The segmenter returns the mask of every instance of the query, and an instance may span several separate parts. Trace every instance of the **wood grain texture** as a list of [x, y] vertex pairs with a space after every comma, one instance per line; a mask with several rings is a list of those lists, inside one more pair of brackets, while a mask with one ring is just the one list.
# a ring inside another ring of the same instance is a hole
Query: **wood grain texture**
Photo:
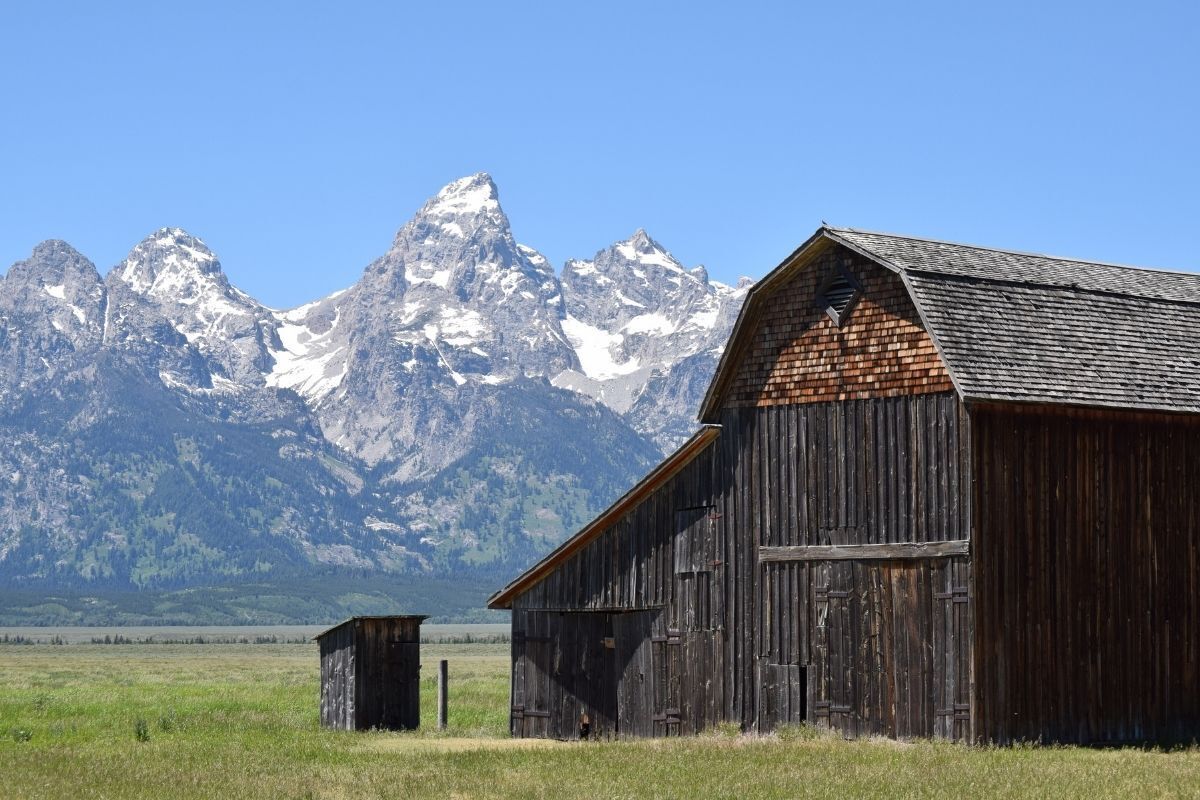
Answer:
[[983, 741], [1140, 742], [1189, 741], [1200, 733], [1200, 475], [1200, 420], [1193, 417], [1102, 412], [1077, 413], [1004, 406], [976, 410], [974, 427], [978, 469], [975, 496], [977, 522], [975, 600], [977, 737]]
[[[946, 589], [933, 578], [962, 556], [969, 531], [966, 418], [952, 394], [926, 394], [907, 397], [725, 410], [721, 435], [679, 471], [540, 580], [514, 597], [513, 734], [575, 738], [579, 712], [591, 715], [593, 736], [673, 735], [700, 731], [727, 720], [758, 731], [809, 717], [811, 687], [819, 687], [818, 700], [841, 690], [831, 723], [851, 736], [865, 730], [895, 735], [967, 737], [966, 725], [937, 725], [944, 680], [924, 687], [908, 716], [875, 718], [900, 697], [906, 677], [939, 664], [940, 675], [970, 661], [962, 627], [946, 622], [934, 594]], [[849, 615], [828, 649], [819, 648], [818, 581], [831, 554], [846, 556], [880, 586], [864, 586], [865, 600], [834, 599], [834, 614]], [[597, 643], [605, 636], [615, 637], [611, 669], [588, 668], [586, 681], [570, 664], [604, 663]], [[646, 629], [653, 617], [653, 640], [642, 650], [628, 631]], [[892, 603], [885, 632], [882, 611], [869, 611], [872, 603]], [[887, 640], [866, 651], [862, 631]], [[935, 627], [944, 648], [932, 659]], [[839, 710], [853, 695], [858, 711]], [[907, 579], [907, 568], [925, 577]]]
[[969, 540], [912, 543], [827, 545], [759, 547], [759, 562], [796, 561], [867, 560], [925, 559], [965, 555], [969, 553]]

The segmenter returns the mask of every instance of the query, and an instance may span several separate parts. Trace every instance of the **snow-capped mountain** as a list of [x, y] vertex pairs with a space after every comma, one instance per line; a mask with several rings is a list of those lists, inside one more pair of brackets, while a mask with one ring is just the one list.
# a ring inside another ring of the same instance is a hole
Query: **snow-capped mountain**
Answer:
[[498, 387], [520, 380], [541, 378], [578, 364], [561, 327], [562, 297], [558, 281], [547, 261], [531, 248], [516, 244], [489, 175], [479, 174], [449, 184], [399, 230], [389, 250], [366, 269], [360, 281], [348, 290], [281, 315], [274, 369], [266, 377], [271, 385], [295, 388], [311, 401], [329, 438], [370, 463], [396, 462], [390, 476], [400, 481], [429, 476], [461, 456], [477, 435], [477, 425], [491, 415], [480, 407], [495, 404]]
[[642, 230], [587, 259], [568, 261], [560, 276], [537, 250], [517, 242], [490, 176], [480, 173], [450, 183], [422, 207], [353, 286], [292, 310], [272, 310], [234, 287], [206, 243], [178, 228], [162, 228], [138, 244], [106, 277], [65, 242], [45, 242], [0, 280], [0, 523], [0, 578], [50, 581], [182, 582], [323, 564], [365, 569], [451, 571], [465, 564], [521, 565], [547, 549], [601, 508], [693, 429], [695, 410], [746, 290], [710, 281], [703, 267], [687, 269]]
[[694, 390], [679, 398], [645, 407], [647, 387], [686, 361], [702, 373], [705, 384], [719, 357], [746, 292], [747, 284], [732, 287], [710, 280], [703, 266], [688, 270], [640, 228], [632, 237], [597, 253], [591, 261], [570, 260], [563, 269], [562, 284], [567, 301], [563, 327], [579, 358], [580, 366], [554, 375], [554, 384], [591, 395], [624, 414], [642, 399], [644, 412], [631, 416], [631, 422], [643, 433], [653, 436], [662, 449], [668, 450], [689, 433], [699, 396]]
[[208, 359], [218, 377], [237, 384], [253, 384], [270, 364], [268, 352], [274, 321], [269, 310], [230, 284], [217, 258], [203, 242], [179, 228], [162, 228], [136, 245], [125, 260], [110, 273], [106, 281], [110, 289], [138, 296], [151, 306]]

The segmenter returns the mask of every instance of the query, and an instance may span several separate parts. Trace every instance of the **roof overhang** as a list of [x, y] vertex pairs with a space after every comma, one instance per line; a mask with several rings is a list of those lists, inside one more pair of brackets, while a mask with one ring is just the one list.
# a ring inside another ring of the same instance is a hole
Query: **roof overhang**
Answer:
[[559, 565], [600, 536], [607, 528], [690, 463], [716, 439], [721, 429], [719, 425], [704, 425], [678, 449], [657, 466], [624, 495], [587, 525], [491, 597], [486, 605], [493, 609], [511, 608], [513, 599], [545, 578]]

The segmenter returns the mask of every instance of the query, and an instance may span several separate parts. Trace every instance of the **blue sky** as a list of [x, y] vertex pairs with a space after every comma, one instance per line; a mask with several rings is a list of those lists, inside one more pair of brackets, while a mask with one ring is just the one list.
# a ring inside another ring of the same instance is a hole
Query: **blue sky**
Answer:
[[107, 272], [140, 239], [159, 226], [181, 226], [210, 243], [234, 283], [271, 306], [290, 307], [350, 284], [429, 195], [454, 178], [480, 170], [492, 172], [518, 239], [543, 250], [558, 267], [568, 257], [584, 257], [643, 226], [687, 265], [706, 263], [714, 277], [761, 276], [825, 220], [837, 224], [1133, 264], [1200, 270], [1200, 4], [1190, 3], [593, 3], [247, 3], [61, 4], [41, 2], [0, 6], [0, 265], [6, 268], [44, 238], [66, 238]]

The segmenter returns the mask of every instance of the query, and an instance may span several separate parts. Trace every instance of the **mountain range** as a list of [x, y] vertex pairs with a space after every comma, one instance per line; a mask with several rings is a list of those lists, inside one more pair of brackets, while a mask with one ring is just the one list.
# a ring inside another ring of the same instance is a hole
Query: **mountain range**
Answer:
[[292, 310], [271, 309], [230, 284], [217, 256], [202, 240], [178, 228], [160, 228], [105, 275], [65, 241], [44, 241], [0, 278], [0, 580], [8, 587], [86, 587], [160, 589], [334, 571], [437, 576], [495, 574], [525, 566], [605, 506], [694, 429], [694, 413], [750, 283], [729, 286], [710, 280], [703, 267], [686, 268], [642, 229], [585, 260], [569, 260], [559, 273], [537, 250], [516, 241], [491, 177], [481, 173], [452, 182], [427, 201], [353, 286]]

